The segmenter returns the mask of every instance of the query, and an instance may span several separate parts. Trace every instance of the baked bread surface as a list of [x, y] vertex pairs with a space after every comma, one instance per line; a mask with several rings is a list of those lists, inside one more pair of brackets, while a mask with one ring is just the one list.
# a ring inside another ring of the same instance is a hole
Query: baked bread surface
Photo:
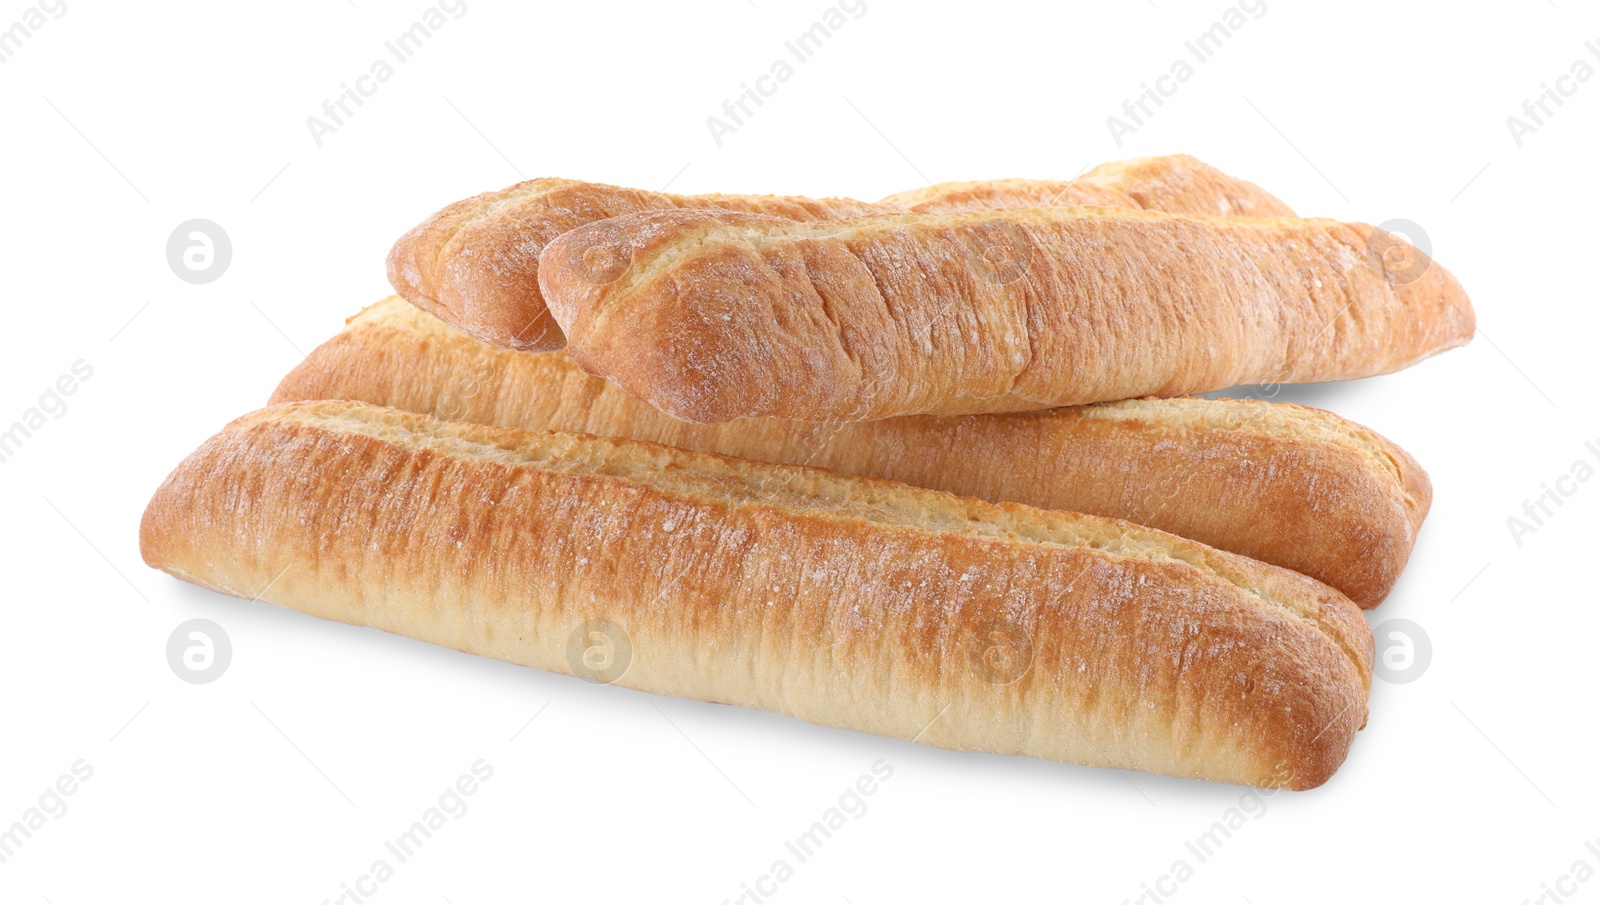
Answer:
[[650, 210], [709, 208], [809, 221], [901, 213], [1085, 204], [1152, 208], [1176, 213], [1267, 212], [1292, 213], [1281, 202], [1250, 183], [1230, 177], [1185, 154], [1106, 164], [1072, 182], [1015, 179], [945, 184], [873, 202], [836, 198], [725, 194], [679, 195], [555, 178], [535, 179], [448, 205], [408, 232], [394, 245], [388, 259], [389, 280], [400, 296], [483, 341], [523, 351], [549, 351], [566, 343], [559, 326], [550, 319], [538, 285], [537, 262], [544, 247], [558, 235], [591, 221]]
[[140, 528], [146, 562], [197, 584], [540, 669], [587, 676], [584, 641], [598, 631], [626, 668], [604, 678], [646, 691], [767, 709], [819, 723], [939, 745], [1273, 787], [1311, 788], [1333, 774], [1365, 720], [1373, 641], [1360, 611], [1344, 596], [1311, 579], [1125, 522], [986, 503], [900, 485], [619, 440], [454, 423], [355, 403], [320, 402], [270, 408], [235, 421], [178, 466], [153, 497]]
[[1312, 576], [1340, 590], [1364, 608], [1380, 604], [1402, 572], [1432, 499], [1428, 476], [1409, 454], [1377, 433], [1320, 409], [1250, 400], [1146, 399], [1012, 415], [914, 416], [838, 425], [754, 418], [712, 425], [680, 422], [577, 367], [565, 353], [521, 354], [475, 340], [393, 296], [364, 310], [286, 376], [270, 399], [274, 403], [329, 399], [358, 400], [447, 419], [533, 430], [570, 431], [648, 441], [767, 462], [817, 466], [849, 475], [883, 478], [969, 496], [1130, 520]]
[[943, 183], [886, 197], [883, 201], [901, 206], [909, 213], [953, 213], [962, 211], [1085, 205], [1134, 208], [1194, 216], [1284, 217], [1296, 215], [1288, 205], [1254, 184], [1229, 175], [1189, 155], [1179, 154], [1111, 162], [1100, 165], [1071, 181], [1015, 179]]
[[705, 211], [648, 212], [579, 226], [548, 245], [539, 265], [543, 294], [579, 365], [680, 419], [707, 423], [757, 416], [820, 421], [869, 420], [897, 415], [1027, 411], [1088, 402], [1208, 392], [1240, 384], [1317, 382], [1389, 373], [1470, 340], [1475, 324], [1470, 302], [1454, 276], [1403, 241], [1369, 226], [1328, 220], [1197, 218], [1119, 209], [1078, 207], [882, 217], [806, 224], [755, 215]]

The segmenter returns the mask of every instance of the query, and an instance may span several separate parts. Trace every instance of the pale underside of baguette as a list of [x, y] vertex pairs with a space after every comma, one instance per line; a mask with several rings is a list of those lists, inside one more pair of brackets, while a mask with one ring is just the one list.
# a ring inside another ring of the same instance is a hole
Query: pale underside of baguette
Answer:
[[1096, 401], [1205, 392], [1239, 384], [1314, 382], [1389, 373], [1470, 340], [1475, 322], [1465, 293], [1449, 272], [1403, 241], [1366, 225], [1299, 219], [1190, 218], [1142, 211], [1082, 207], [882, 217], [805, 224], [759, 216], [705, 211], [650, 212], [589, 224], [557, 238], [540, 258], [543, 292], [578, 364], [681, 419], [708, 422], [758, 416], [824, 421], [868, 420], [896, 415], [1025, 411]]
[[595, 220], [650, 210], [709, 208], [777, 216], [804, 221], [902, 213], [1089, 204], [1163, 210], [1175, 213], [1233, 213], [1250, 216], [1274, 216], [1292, 213], [1280, 201], [1250, 183], [1230, 177], [1185, 154], [1106, 164], [1072, 182], [1010, 179], [987, 182], [949, 183], [874, 202], [835, 198], [759, 195], [676, 195], [556, 178], [540, 178], [451, 204], [412, 229], [395, 244], [388, 259], [389, 278], [395, 289], [412, 303], [484, 341], [524, 351], [546, 351], [563, 347], [565, 337], [549, 315], [538, 286], [537, 265], [542, 248], [561, 233]]
[[647, 691], [762, 708], [816, 722], [965, 750], [982, 750], [1254, 785], [1310, 788], [1333, 774], [1365, 718], [1371, 666], [1371, 632], [1353, 603], [1313, 580], [1127, 523], [980, 502], [908, 487], [624, 441], [457, 424], [348, 402], [268, 409], [233, 423], [178, 467], [154, 496], [141, 526], [141, 549], [149, 564], [211, 588], [542, 669], [583, 675], [583, 664], [569, 656], [570, 638], [599, 624], [619, 634], [632, 654], [618, 683]]
[[395, 297], [368, 307], [286, 376], [270, 399], [274, 403], [329, 399], [358, 400], [448, 419], [530, 430], [570, 431], [648, 441], [766, 462], [818, 466], [849, 475], [889, 479], [969, 496], [1127, 519], [1309, 575], [1338, 589], [1364, 608], [1381, 603], [1402, 571], [1432, 499], [1427, 474], [1408, 454], [1375, 432], [1325, 411], [1249, 400], [1149, 399], [1084, 406], [1025, 415], [917, 416], [838, 425], [754, 418], [709, 426], [678, 421], [579, 369], [565, 353], [521, 354], [477, 341]]

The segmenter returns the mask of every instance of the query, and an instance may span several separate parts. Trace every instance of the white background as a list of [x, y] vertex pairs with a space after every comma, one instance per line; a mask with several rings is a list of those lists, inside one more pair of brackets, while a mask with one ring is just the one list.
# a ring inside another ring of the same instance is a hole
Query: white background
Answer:
[[[1275, 903], [1367, 899], [1523, 903], [1586, 861], [1599, 870], [1600, 794], [1594, 784], [1599, 480], [1586, 483], [1519, 546], [1506, 522], [1597, 445], [1594, 249], [1600, 78], [1586, 83], [1518, 147], [1505, 120], [1600, 42], [1600, 15], [1575, 2], [1268, 4], [1119, 148], [1104, 122], [1224, 13], [1225, 3], [943, 4], [872, 0], [719, 148], [705, 121], [824, 13], [824, 2], [517, 4], [472, 0], [319, 148], [305, 123], [423, 13], [424, 2], [68, 3], [0, 67], [0, 235], [6, 292], [0, 423], [10, 424], [80, 358], [94, 374], [0, 470], [5, 587], [0, 628], [0, 827], [17, 819], [80, 758], [94, 774], [0, 870], [0, 901], [70, 905], [158, 893], [161, 902], [324, 902], [366, 873], [383, 848], [479, 758], [495, 770], [469, 805], [370, 898], [380, 903], [734, 899], [879, 758], [895, 771], [851, 822], [775, 891], [777, 902], [1026, 901], [1119, 902], [1136, 898], [1185, 857], [1196, 870], [1166, 901]], [[935, 181], [1014, 176], [1068, 178], [1098, 161], [1181, 150], [1261, 184], [1307, 215], [1416, 222], [1474, 298], [1482, 331], [1471, 345], [1400, 374], [1339, 385], [1286, 388], [1280, 397], [1330, 408], [1397, 440], [1430, 470], [1437, 497], [1407, 574], [1372, 622], [1404, 617], [1426, 628], [1434, 657], [1416, 682], [1374, 685], [1370, 721], [1342, 770], [1320, 791], [1277, 794], [1203, 865], [1183, 848], [1249, 793], [1234, 787], [940, 750], [547, 675], [192, 589], [142, 566], [135, 533], [144, 502], [172, 465], [231, 418], [262, 404], [280, 376], [359, 308], [387, 294], [382, 258], [398, 234], [447, 201], [535, 176], [559, 175], [655, 189], [880, 196]], [[232, 666], [214, 685], [185, 685], [169, 669], [164, 645], [178, 623], [212, 618], [233, 640]], [[232, 266], [209, 286], [180, 282], [164, 257], [169, 232], [189, 218], [211, 218], [232, 236]], [[1578, 884], [1574, 901], [1600, 901], [1599, 877]], [[26, 5], [4, 0], [0, 30], [23, 18]]]

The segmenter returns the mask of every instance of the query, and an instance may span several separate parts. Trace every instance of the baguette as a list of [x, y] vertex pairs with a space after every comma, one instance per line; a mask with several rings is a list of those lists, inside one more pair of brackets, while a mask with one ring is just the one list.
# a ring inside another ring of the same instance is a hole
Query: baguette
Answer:
[[1291, 217], [1296, 213], [1279, 199], [1251, 183], [1238, 179], [1185, 154], [1133, 159], [1102, 164], [1071, 181], [1009, 179], [974, 182], [949, 182], [888, 196], [881, 201], [902, 207], [906, 213], [955, 213], [965, 211], [1081, 205], [1120, 207], [1194, 216]]
[[559, 328], [549, 317], [538, 286], [537, 268], [540, 251], [556, 236], [591, 221], [642, 211], [681, 208], [713, 208], [809, 221], [900, 213], [1085, 204], [1166, 210], [1176, 213], [1258, 212], [1270, 216], [1291, 214], [1286, 206], [1256, 186], [1228, 176], [1189, 156], [1176, 155], [1101, 166], [1075, 182], [1019, 180], [944, 184], [875, 203], [836, 198], [817, 199], [763, 195], [676, 195], [561, 179], [535, 179], [446, 206], [397, 241], [388, 258], [388, 277], [400, 296], [481, 340], [523, 351], [559, 350], [566, 342]]
[[1410, 455], [1374, 432], [1316, 408], [1241, 400], [1148, 399], [1014, 415], [918, 416], [842, 424], [753, 419], [710, 425], [679, 422], [578, 368], [565, 353], [525, 354], [481, 343], [392, 296], [354, 316], [340, 334], [317, 348], [280, 383], [270, 402], [352, 399], [447, 419], [533, 430], [572, 431], [646, 441], [765, 462], [817, 466], [850, 475], [889, 479], [961, 495], [1126, 519], [1309, 575], [1342, 591], [1364, 609], [1380, 604], [1400, 576], [1432, 499], [1429, 477]]
[[1312, 788], [1332, 776], [1365, 720], [1372, 659], [1372, 632], [1352, 602], [1312, 579], [1124, 522], [977, 501], [812, 469], [768, 465], [630, 441], [452, 423], [362, 404], [321, 402], [267, 409], [234, 422], [185, 460], [156, 492], [141, 522], [141, 549], [148, 564], [205, 587], [541, 669], [600, 678], [644, 691], [766, 709], [817, 723], [938, 745], [1269, 787]]
[[755, 215], [708, 211], [653, 211], [589, 224], [555, 239], [540, 258], [542, 292], [579, 365], [682, 420], [713, 422], [756, 416], [822, 421], [868, 420], [896, 415], [1022, 411], [1148, 395], [1173, 396], [1245, 384], [1328, 381], [1388, 373], [1471, 339], [1473, 312], [1459, 282], [1419, 251], [1374, 227], [1326, 220], [1194, 218], [1139, 211], [1078, 207], [882, 217], [808, 224]]

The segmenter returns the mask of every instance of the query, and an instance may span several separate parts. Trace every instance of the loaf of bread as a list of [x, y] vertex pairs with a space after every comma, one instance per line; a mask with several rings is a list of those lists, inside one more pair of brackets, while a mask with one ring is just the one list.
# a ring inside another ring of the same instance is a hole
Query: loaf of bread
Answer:
[[1456, 279], [1413, 247], [1370, 226], [1325, 220], [1198, 218], [1107, 208], [1077, 207], [881, 217], [813, 223], [718, 211], [656, 211], [609, 219], [574, 229], [548, 244], [539, 264], [542, 293], [578, 364], [683, 421], [714, 422], [758, 416], [821, 421], [869, 420], [897, 415], [1022, 411], [1148, 395], [1173, 396], [1248, 384], [1328, 381], [1388, 373], [1470, 340], [1475, 325], [1471, 305]]
[[1251, 183], [1226, 174], [1186, 154], [1132, 159], [1102, 164], [1071, 181], [1011, 179], [970, 182], [950, 182], [888, 196], [882, 202], [904, 208], [905, 213], [954, 213], [962, 211], [1083, 205], [1120, 207], [1196, 216], [1289, 217], [1296, 215], [1288, 205]]
[[588, 222], [642, 211], [681, 208], [713, 208], [809, 221], [898, 213], [1086, 204], [1164, 210], [1175, 213], [1243, 213], [1260, 216], [1290, 215], [1287, 206], [1252, 184], [1228, 176], [1189, 156], [1175, 155], [1105, 165], [1072, 182], [1021, 180], [944, 184], [875, 203], [836, 198], [818, 199], [763, 195], [676, 195], [561, 179], [535, 179], [446, 206], [397, 241], [388, 258], [389, 279], [400, 296], [485, 342], [525, 351], [561, 349], [565, 341], [560, 329], [549, 317], [538, 286], [537, 268], [540, 252], [554, 237]]
[[519, 664], [595, 678], [650, 692], [765, 709], [817, 723], [938, 745], [1252, 785], [1301, 789], [1320, 785], [1338, 768], [1366, 716], [1373, 636], [1354, 603], [1312, 579], [1125, 522], [985, 502], [813, 469], [762, 464], [639, 442], [453, 423], [356, 403], [322, 402], [270, 408], [237, 420], [182, 462], [155, 494], [141, 522], [141, 548], [147, 564], [203, 586]]
[[680, 422], [579, 369], [565, 353], [521, 354], [476, 341], [395, 296], [355, 315], [340, 334], [317, 348], [281, 382], [270, 401], [357, 400], [447, 419], [533, 430], [570, 431], [639, 440], [767, 462], [818, 466], [849, 475], [883, 478], [963, 495], [1126, 519], [1309, 575], [1340, 590], [1365, 609], [1385, 599], [1405, 565], [1432, 498], [1429, 477], [1411, 456], [1373, 431], [1316, 408], [1242, 400], [1146, 399], [1012, 415], [916, 416], [835, 425], [757, 418], [711, 425]]

